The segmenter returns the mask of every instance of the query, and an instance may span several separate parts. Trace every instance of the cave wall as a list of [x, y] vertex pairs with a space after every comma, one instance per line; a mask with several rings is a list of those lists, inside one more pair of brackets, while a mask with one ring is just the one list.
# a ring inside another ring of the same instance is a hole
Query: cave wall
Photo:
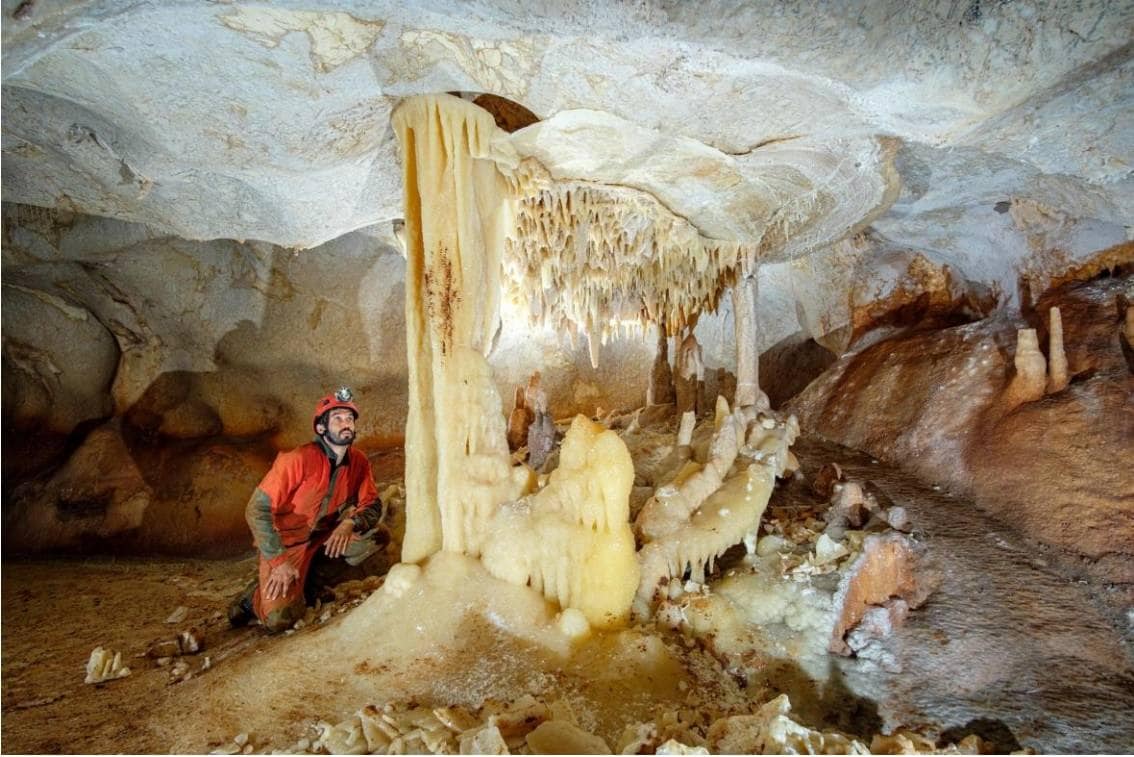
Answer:
[[[970, 499], [1028, 537], [1062, 548], [1086, 571], [1105, 581], [1134, 586], [1134, 473], [1127, 461], [1134, 459], [1134, 369], [1125, 322], [1127, 309], [1134, 300], [1134, 276], [1129, 273], [1134, 247], [1128, 243], [1100, 254], [1100, 259], [1127, 261], [1112, 274], [1105, 266], [1094, 280], [1067, 282], [1041, 295], [1027, 318], [1003, 312], [979, 321], [945, 328], [922, 328], [881, 339], [840, 359], [787, 405], [807, 431], [895, 463], [943, 489]], [[1052, 306], [1060, 307], [1070, 384], [1024, 404], [1011, 401], [1009, 387], [1016, 373], [1017, 329], [1036, 328], [1042, 351], [1049, 356], [1047, 317]]]

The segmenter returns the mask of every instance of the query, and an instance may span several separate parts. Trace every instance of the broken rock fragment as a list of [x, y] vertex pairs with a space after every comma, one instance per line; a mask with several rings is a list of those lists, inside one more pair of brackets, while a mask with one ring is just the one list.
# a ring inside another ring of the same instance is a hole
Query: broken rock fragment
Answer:
[[931, 590], [929, 583], [918, 576], [918, 553], [913, 543], [902, 534], [891, 533], [883, 535], [870, 535], [864, 540], [862, 552], [849, 567], [840, 582], [834, 600], [839, 616], [834, 628], [829, 648], [832, 652], [848, 656], [854, 652], [845, 639], [848, 632], [860, 623], [871, 609], [893, 598], [901, 598], [909, 608], [915, 608], [922, 604]]
[[567, 721], [555, 720], [543, 723], [526, 736], [526, 742], [534, 754], [610, 754], [610, 749], [603, 739], [587, 732]]
[[146, 657], [157, 659], [198, 653], [204, 649], [203, 633], [195, 627], [179, 632], [175, 638], [155, 641], [147, 648]]
[[188, 614], [188, 608], [185, 606], [178, 606], [165, 621], [166, 624], [176, 625], [184, 621]]
[[86, 666], [86, 676], [84, 682], [88, 684], [96, 684], [130, 675], [130, 669], [122, 665], [121, 653], [105, 649], [100, 646], [93, 650]]

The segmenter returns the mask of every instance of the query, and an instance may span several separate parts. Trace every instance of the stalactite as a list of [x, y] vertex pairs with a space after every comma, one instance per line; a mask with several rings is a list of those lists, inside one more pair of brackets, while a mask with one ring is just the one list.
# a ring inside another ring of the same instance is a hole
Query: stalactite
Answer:
[[509, 297], [518, 302], [538, 296], [531, 293], [554, 291], [565, 294], [530, 310], [535, 321], [546, 326], [576, 325], [588, 335], [592, 361], [597, 363], [598, 347], [607, 338], [624, 335], [627, 324], [645, 318], [656, 323], [665, 321], [670, 336], [690, 325], [698, 312], [715, 310], [722, 292], [734, 274], [738, 244], [705, 238], [690, 223], [675, 215], [649, 195], [634, 189], [553, 180], [533, 158], [523, 160], [512, 179], [517, 200], [516, 223], [506, 242], [506, 275]]
[[689, 411], [699, 414], [702, 409], [698, 405], [704, 378], [704, 368], [700, 346], [691, 330], [681, 342], [676, 355], [674, 379], [677, 412], [682, 413]]

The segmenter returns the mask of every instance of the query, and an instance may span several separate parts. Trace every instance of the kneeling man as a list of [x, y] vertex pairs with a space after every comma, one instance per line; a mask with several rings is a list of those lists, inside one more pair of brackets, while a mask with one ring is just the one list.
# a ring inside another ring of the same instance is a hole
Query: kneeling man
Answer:
[[367, 457], [351, 446], [356, 436], [355, 425], [359, 412], [347, 387], [319, 400], [313, 413], [314, 441], [280, 454], [246, 506], [246, 516], [259, 552], [258, 579], [246, 589], [230, 608], [228, 617], [234, 626], [248, 622], [254, 613], [269, 632], [276, 633], [289, 628], [306, 613], [305, 588], [311, 566], [322, 548], [327, 558], [343, 558], [351, 565], [357, 565], [388, 542], [388, 533], [381, 525], [381, 505]]

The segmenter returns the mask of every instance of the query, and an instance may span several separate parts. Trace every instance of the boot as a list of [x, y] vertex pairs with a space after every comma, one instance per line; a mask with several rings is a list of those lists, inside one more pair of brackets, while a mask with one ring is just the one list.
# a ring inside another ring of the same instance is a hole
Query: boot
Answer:
[[235, 599], [229, 607], [227, 613], [230, 626], [235, 628], [247, 625], [254, 618], [253, 598], [258, 586], [258, 580], [253, 580]]

